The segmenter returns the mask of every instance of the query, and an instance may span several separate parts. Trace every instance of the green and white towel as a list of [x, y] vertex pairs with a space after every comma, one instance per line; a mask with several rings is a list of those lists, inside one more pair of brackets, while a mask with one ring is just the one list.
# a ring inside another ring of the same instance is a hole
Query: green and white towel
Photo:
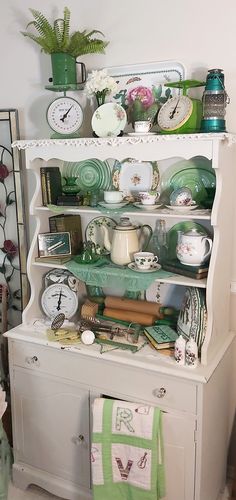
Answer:
[[93, 405], [93, 431], [91, 453], [93, 488], [93, 500], [158, 500], [165, 495], [164, 484], [163, 446], [162, 427], [162, 412], [157, 408], [147, 405], [103, 398], [96, 398]]

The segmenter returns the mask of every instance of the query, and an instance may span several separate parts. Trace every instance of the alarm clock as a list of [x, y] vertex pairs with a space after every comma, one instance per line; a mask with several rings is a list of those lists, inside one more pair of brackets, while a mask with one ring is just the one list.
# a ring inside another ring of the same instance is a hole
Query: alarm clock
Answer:
[[43, 311], [48, 318], [52, 320], [59, 314], [65, 314], [65, 319], [69, 320], [74, 316], [78, 309], [78, 296], [68, 285], [61, 283], [56, 283], [46, 287], [41, 297], [41, 304]]
[[82, 124], [83, 120], [83, 111], [79, 103], [73, 98], [69, 97], [65, 95], [65, 96], [57, 98], [50, 103], [47, 109], [46, 115], [47, 117], [47, 121], [50, 127], [54, 132], [51, 138], [68, 138], [79, 137], [78, 132]]
[[160, 109], [157, 120], [161, 132], [166, 133], [195, 133], [199, 131], [202, 117], [202, 103], [200, 100], [191, 98], [186, 95], [188, 88], [204, 86], [206, 83], [193, 80], [184, 80], [186, 81], [179, 82], [167, 83], [168, 87], [181, 88], [183, 89], [183, 95], [171, 97]]

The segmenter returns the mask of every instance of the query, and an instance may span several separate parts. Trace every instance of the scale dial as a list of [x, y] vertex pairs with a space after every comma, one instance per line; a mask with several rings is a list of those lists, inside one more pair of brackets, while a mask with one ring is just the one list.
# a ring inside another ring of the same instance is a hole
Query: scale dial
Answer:
[[59, 134], [64, 135], [70, 135], [78, 131], [82, 124], [83, 120], [83, 112], [81, 107], [79, 103], [74, 99], [70, 97], [64, 96], [56, 99], [48, 106], [47, 113], [47, 120], [49, 125], [53, 131]]
[[53, 319], [60, 313], [64, 314], [66, 319], [71, 319], [76, 312], [78, 308], [78, 298], [76, 293], [71, 290], [68, 286], [64, 284], [56, 283], [46, 288], [43, 293], [41, 298], [41, 302], [42, 308], [47, 317]]
[[192, 101], [189, 97], [185, 96], [175, 96], [177, 97], [170, 98], [161, 108], [158, 114], [158, 124], [160, 128], [164, 131], [173, 131], [178, 129], [186, 123], [190, 117], [193, 111], [193, 105]]

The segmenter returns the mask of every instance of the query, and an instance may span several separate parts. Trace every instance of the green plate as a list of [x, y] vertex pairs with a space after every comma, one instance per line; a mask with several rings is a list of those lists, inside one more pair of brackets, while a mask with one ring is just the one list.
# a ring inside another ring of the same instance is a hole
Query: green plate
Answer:
[[200, 233], [203, 233], [204, 235], [211, 236], [210, 232], [203, 226], [200, 224], [196, 223], [192, 221], [183, 221], [176, 224], [167, 232], [168, 252], [168, 259], [176, 259], [176, 248], [178, 241], [178, 231], [186, 232], [195, 229]]
[[187, 187], [192, 190], [193, 197], [196, 202], [197, 203], [207, 207], [211, 207], [213, 202], [216, 185], [216, 177], [210, 160], [202, 156], [197, 156], [188, 160], [180, 159], [166, 169], [161, 176], [161, 191], [169, 204], [169, 197], [172, 191], [178, 188]]

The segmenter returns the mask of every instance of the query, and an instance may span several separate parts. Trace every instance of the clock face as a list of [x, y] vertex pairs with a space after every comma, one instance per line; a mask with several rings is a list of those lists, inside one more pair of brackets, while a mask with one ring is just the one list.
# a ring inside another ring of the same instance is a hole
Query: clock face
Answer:
[[60, 97], [54, 100], [49, 106], [47, 110], [47, 118], [49, 126], [56, 132], [63, 135], [69, 135], [74, 133], [81, 127], [83, 119], [83, 112], [81, 107], [75, 99], [66, 96], [64, 97]]
[[64, 284], [56, 283], [46, 288], [43, 293], [41, 298], [41, 302], [42, 308], [45, 314], [51, 319], [55, 318], [59, 313], [64, 314], [66, 319], [70, 319], [76, 312], [78, 308], [78, 298], [75, 292], [72, 291], [68, 286]]
[[192, 101], [189, 97], [185, 96], [177, 96], [168, 100], [161, 108], [158, 114], [158, 124], [161, 129], [165, 131], [173, 131], [179, 128], [186, 123], [186, 122], [190, 117], [192, 113], [193, 109], [193, 105]]

